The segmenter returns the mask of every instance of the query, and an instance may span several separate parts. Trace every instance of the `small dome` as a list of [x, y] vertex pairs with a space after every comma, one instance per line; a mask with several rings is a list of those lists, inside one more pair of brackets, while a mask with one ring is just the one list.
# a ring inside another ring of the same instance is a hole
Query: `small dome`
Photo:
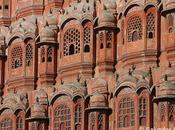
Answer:
[[57, 41], [56, 32], [47, 25], [46, 25], [43, 30], [42, 30], [40, 34], [40, 38], [41, 42], [54, 42], [55, 43]]
[[93, 107], [106, 107], [107, 106], [106, 103], [106, 99], [104, 95], [99, 93], [95, 93], [90, 99], [90, 106]]
[[43, 90], [45, 89], [39, 89], [36, 93], [36, 95], [38, 98], [41, 105], [47, 105], [48, 103], [48, 98], [47, 93]]
[[105, 10], [104, 9], [99, 18], [99, 25], [102, 26], [114, 26], [115, 24], [115, 18], [113, 14], [109, 11]]
[[175, 7], [175, 1], [173, 0], [167, 0], [166, 4], [166, 8], [169, 9], [174, 9]]
[[37, 98], [35, 103], [32, 105], [31, 112], [31, 116], [34, 117], [45, 117], [46, 115], [45, 111], [46, 113], [46, 111], [44, 107], [39, 103], [39, 99]]
[[114, 0], [107, 0], [103, 3], [105, 4], [105, 8], [109, 10], [116, 10], [116, 1]]
[[175, 95], [175, 83], [173, 83], [170, 81], [164, 81], [160, 86], [159, 90], [159, 94], [157, 95], [162, 96]]
[[98, 78], [95, 80], [94, 87], [107, 87], [107, 84], [106, 80], [105, 80], [101, 78]]
[[171, 81], [175, 82], [175, 69], [170, 67], [163, 73], [162, 78], [163, 80], [165, 77], [166, 76], [167, 77], [169, 81]]
[[48, 22], [48, 25], [57, 25], [57, 18], [54, 16], [56, 15], [50, 14], [46, 17], [46, 21]]
[[97, 78], [93, 79], [92, 87], [92, 91], [93, 93], [97, 92], [106, 93], [107, 91], [107, 84], [106, 80], [105, 80], [101, 78]]

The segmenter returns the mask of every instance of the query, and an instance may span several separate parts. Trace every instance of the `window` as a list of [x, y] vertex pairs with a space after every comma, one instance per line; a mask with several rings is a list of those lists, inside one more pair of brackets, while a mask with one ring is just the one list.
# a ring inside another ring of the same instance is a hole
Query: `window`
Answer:
[[90, 27], [85, 27], [84, 32], [84, 52], [90, 52], [90, 46], [91, 36], [91, 32]]
[[133, 16], [135, 17], [131, 17], [128, 22], [128, 27], [127, 31], [128, 35], [127, 34], [128, 38], [128, 42], [136, 41], [137, 40], [141, 40], [142, 38], [142, 21], [140, 17], [138, 16]]
[[75, 130], [81, 130], [81, 126], [82, 114], [82, 109], [80, 105], [77, 105], [75, 109]]
[[168, 106], [169, 120], [170, 122], [174, 122], [175, 121], [174, 117], [175, 109], [174, 111], [175, 105], [175, 104], [171, 103], [170, 102]]
[[168, 25], [169, 33], [172, 33], [173, 31], [174, 18], [172, 14], [168, 15]]
[[64, 56], [72, 55], [75, 54], [80, 53], [80, 34], [79, 30], [72, 28], [68, 30], [67, 30], [64, 35]]
[[5, 5], [5, 9], [8, 9], [9, 8], [8, 5]]
[[112, 32], [108, 31], [107, 34], [107, 48], [111, 48], [112, 36]]
[[43, 125], [45, 124], [41, 123], [38, 123], [38, 130], [44, 130], [44, 126]]
[[71, 130], [71, 117], [70, 110], [66, 105], [62, 105], [60, 106], [59, 106], [55, 109], [54, 114], [54, 130]]
[[14, 48], [13, 47], [11, 56], [12, 58], [11, 57], [12, 61], [11, 65], [12, 69], [17, 68], [22, 66], [22, 61], [23, 63], [22, 58], [23, 58], [22, 53], [23, 55], [22, 48], [19, 46]]
[[31, 130], [37, 130], [37, 122], [32, 122], [31, 126]]
[[45, 62], [45, 48], [43, 46], [41, 49], [41, 62]]
[[103, 114], [101, 113], [99, 113], [98, 118], [98, 130], [103, 130], [103, 122], [104, 124], [103, 118]]
[[103, 49], [104, 47], [103, 43], [104, 41], [104, 37], [103, 32], [100, 32], [100, 49]]
[[139, 122], [141, 123], [138, 123], [142, 126], [146, 126], [146, 106], [147, 108], [146, 104], [147, 106], [146, 99], [147, 98], [141, 97], [139, 100]]
[[23, 130], [23, 121], [22, 117], [18, 116], [16, 120], [16, 126], [17, 130]]
[[13, 130], [12, 125], [12, 120], [10, 119], [5, 119], [1, 121], [0, 126], [0, 130]]
[[165, 105], [162, 103], [158, 104], [161, 106], [159, 106], [160, 116], [160, 121], [163, 122], [165, 121]]
[[134, 126], [135, 124], [135, 118], [134, 105], [134, 101], [130, 98], [128, 97], [124, 97], [126, 98], [122, 98], [119, 103], [119, 125], [120, 129], [122, 127], [127, 127]]
[[95, 130], [95, 113], [94, 112], [90, 114], [90, 130]]
[[27, 66], [31, 66], [32, 65], [33, 55], [33, 49], [31, 44], [28, 44], [26, 47], [26, 64]]
[[147, 16], [147, 38], [151, 39], [154, 38], [155, 32], [155, 18], [153, 14], [151, 13], [150, 12]]
[[52, 54], [53, 50], [51, 46], [49, 46], [47, 50], [47, 60], [48, 62], [52, 62]]

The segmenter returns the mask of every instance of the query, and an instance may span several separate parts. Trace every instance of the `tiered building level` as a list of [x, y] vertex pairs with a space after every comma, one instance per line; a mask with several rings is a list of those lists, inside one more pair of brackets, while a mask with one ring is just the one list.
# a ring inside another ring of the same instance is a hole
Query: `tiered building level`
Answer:
[[175, 0], [0, 0], [0, 130], [137, 130], [141, 127], [158, 128], [171, 128], [175, 127]]

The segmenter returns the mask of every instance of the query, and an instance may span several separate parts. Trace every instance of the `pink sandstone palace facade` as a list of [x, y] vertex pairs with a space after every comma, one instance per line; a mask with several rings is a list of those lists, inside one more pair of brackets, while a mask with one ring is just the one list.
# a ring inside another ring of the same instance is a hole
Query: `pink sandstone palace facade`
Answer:
[[139, 130], [140, 127], [161, 128], [171, 128], [175, 127], [175, 0], [0, 0], [0, 130]]

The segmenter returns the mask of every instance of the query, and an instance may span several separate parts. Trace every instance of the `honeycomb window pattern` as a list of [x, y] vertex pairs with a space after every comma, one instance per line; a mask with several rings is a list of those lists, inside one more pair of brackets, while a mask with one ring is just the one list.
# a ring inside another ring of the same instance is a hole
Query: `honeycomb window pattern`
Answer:
[[23, 54], [22, 49], [20, 46], [18, 46], [14, 48], [13, 47], [11, 57], [12, 61], [11, 66], [12, 69], [17, 68], [22, 66], [22, 61], [23, 63], [22, 59], [23, 55], [21, 54]]
[[147, 16], [147, 38], [153, 38], [155, 34], [155, 18], [153, 14], [151, 13], [150, 12]]
[[64, 56], [72, 55], [75, 54], [80, 53], [80, 33], [78, 29], [72, 28], [68, 30], [67, 30], [64, 35]]
[[159, 106], [160, 118], [161, 123], [162, 122], [165, 121], [165, 109], [166, 111], [165, 106], [163, 103], [160, 103]]
[[49, 46], [47, 50], [47, 60], [48, 62], [52, 62], [52, 54], [53, 50], [51, 46]]
[[107, 48], [111, 48], [112, 37], [112, 33], [113, 32], [109, 31], [107, 33]]
[[91, 28], [87, 27], [84, 29], [84, 52], [90, 52], [90, 39], [91, 41], [90, 29]]
[[135, 39], [134, 40], [141, 40], [142, 38], [142, 21], [140, 17], [138, 16], [133, 16], [135, 17], [131, 17], [128, 22], [127, 37], [128, 35], [128, 42], [132, 42], [133, 40], [133, 36], [132, 37], [133, 33], [136, 34], [135, 32], [137, 32], [137, 38]]
[[33, 49], [31, 44], [28, 44], [26, 47], [26, 64], [27, 66], [31, 66], [33, 58]]
[[41, 62], [45, 62], [45, 48], [43, 46], [41, 49]]

